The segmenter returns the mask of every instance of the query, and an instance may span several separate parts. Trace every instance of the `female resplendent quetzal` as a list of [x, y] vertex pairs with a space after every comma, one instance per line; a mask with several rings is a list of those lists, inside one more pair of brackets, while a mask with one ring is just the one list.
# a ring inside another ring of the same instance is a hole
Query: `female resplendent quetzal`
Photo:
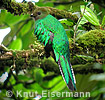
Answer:
[[69, 46], [69, 42], [65, 31], [63, 27], [59, 21], [54, 17], [48, 13], [47, 9], [43, 8], [39, 8], [34, 11], [34, 12], [31, 16], [35, 18], [35, 30], [34, 34], [37, 36], [38, 40], [39, 40], [44, 43], [45, 47], [45, 51], [47, 51], [47, 54], [50, 54], [50, 52], [53, 52], [55, 61], [58, 63], [61, 73], [69, 89], [73, 91], [74, 90], [76, 90], [76, 85], [74, 73], [72, 67], [70, 63], [70, 57]]

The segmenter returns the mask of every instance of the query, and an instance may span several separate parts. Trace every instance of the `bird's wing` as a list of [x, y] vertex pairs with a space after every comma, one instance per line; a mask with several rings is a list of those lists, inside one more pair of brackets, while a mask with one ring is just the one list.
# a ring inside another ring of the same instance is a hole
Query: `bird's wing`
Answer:
[[43, 20], [39, 20], [37, 23], [36, 21], [35, 28], [34, 34], [38, 37], [38, 41], [39, 40], [45, 44], [45, 47], [48, 42], [50, 45], [53, 39], [53, 35], [54, 36], [52, 32], [47, 28], [49, 27], [45, 25]]

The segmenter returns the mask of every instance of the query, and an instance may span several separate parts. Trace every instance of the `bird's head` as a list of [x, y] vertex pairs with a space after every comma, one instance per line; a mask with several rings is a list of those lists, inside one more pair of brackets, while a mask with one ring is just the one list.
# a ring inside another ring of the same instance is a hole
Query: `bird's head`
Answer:
[[49, 13], [47, 9], [42, 7], [41, 8], [39, 7], [35, 9], [35, 11], [31, 14], [31, 18], [32, 17], [36, 20], [45, 18]]

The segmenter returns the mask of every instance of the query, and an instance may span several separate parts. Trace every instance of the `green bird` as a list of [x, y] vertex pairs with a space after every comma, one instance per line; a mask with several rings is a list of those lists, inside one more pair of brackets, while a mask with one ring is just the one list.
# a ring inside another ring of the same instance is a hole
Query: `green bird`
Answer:
[[76, 90], [76, 85], [75, 85], [76, 83], [74, 73], [72, 67], [70, 63], [70, 58], [69, 43], [66, 33], [62, 25], [61, 24], [56, 18], [49, 14], [48, 10], [45, 8], [37, 8], [33, 13], [31, 16], [34, 17], [35, 21], [35, 29], [34, 33], [37, 37], [40, 42], [44, 43], [45, 46], [46, 56], [49, 57], [52, 51], [53, 57], [58, 64], [60, 69], [60, 71], [69, 89], [73, 91]]

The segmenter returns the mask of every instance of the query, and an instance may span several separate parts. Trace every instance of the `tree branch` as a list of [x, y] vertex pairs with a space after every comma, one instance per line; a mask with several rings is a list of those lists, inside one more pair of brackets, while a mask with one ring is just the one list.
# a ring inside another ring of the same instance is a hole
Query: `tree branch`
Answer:
[[21, 51], [17, 50], [9, 50], [3, 46], [1, 44], [0, 47], [0, 69], [4, 66], [11, 67], [11, 66], [15, 69], [17, 70], [15, 71], [18, 71], [22, 69], [28, 68], [28, 66], [32, 67], [33, 66], [39, 66], [40, 64], [40, 60], [43, 55], [44, 57], [44, 47], [41, 46], [43, 45], [37, 44], [37, 46], [35, 46], [35, 49], [25, 50], [19, 50]]
[[42, 2], [44, 2], [44, 3], [48, 2], [52, 2], [55, 6], [58, 5], [66, 5], [71, 4], [75, 2], [82, 1], [80, 0], [74, 0], [62, 1], [53, 1], [47, 0]]
[[[13, 13], [15, 15], [26, 14], [30, 14], [37, 8], [39, 7], [35, 5], [31, 2], [25, 3], [17, 3], [10, 0], [0, 0], [0, 7], [1, 9], [5, 9], [9, 12]], [[41, 7], [43, 8], [47, 8], [50, 14], [54, 16], [58, 19], [65, 18], [73, 20], [75, 22], [77, 22], [78, 18], [75, 14], [74, 16], [71, 12], [63, 11], [65, 10], [60, 10], [55, 8], [49, 7]]]
[[[99, 30], [91, 30], [80, 37], [76, 42], [77, 45], [74, 46], [73, 43], [73, 41], [69, 40], [70, 44], [71, 60], [71, 64], [74, 65], [73, 68], [75, 72], [75, 73], [79, 73], [83, 74], [91, 72], [92, 73], [99, 73], [104, 71], [101, 69], [94, 69], [94, 63], [98, 63], [103, 64], [105, 61], [105, 46], [104, 42], [105, 38], [105, 31]], [[22, 51], [16, 50], [10, 50], [1, 45], [0, 46], [0, 69], [5, 66], [6, 68], [7, 66], [11, 67], [11, 66], [18, 72], [19, 70], [34, 67], [41, 67], [45, 73], [50, 71], [55, 73], [60, 74], [58, 64], [53, 61], [49, 58], [50, 59], [43, 59], [45, 55], [46, 55], [44, 50], [44, 46], [39, 43], [34, 42], [36, 43], [33, 45], [31, 45], [31, 49], [27, 50], [20, 50]], [[100, 58], [96, 58], [101, 56], [100, 55], [100, 53], [102, 57]], [[75, 52], [74, 50], [75, 47]], [[76, 55], [73, 55], [74, 54]]]
[[[43, 69], [44, 73], [46, 73], [50, 71], [51, 72], [55, 72], [58, 76], [60, 73], [59, 68], [57, 63], [55, 63], [55, 61], [50, 60], [52, 59], [46, 59], [44, 60], [40, 58], [45, 55], [44, 48], [43, 48], [39, 46], [41, 48], [26, 50], [20, 50], [22, 51], [14, 50], [9, 50], [5, 48], [6, 47], [0, 45], [0, 52], [1, 50], [0, 59], [0, 68], [2, 68], [4, 66], [9, 66], [9, 67], [13, 66], [13, 67], [17, 72], [23, 69], [34, 67], [41, 67]], [[101, 69], [94, 69], [94, 60], [93, 62], [84, 64], [81, 64], [73, 66], [73, 68], [76, 74], [77, 73], [83, 74], [92, 73], [101, 73], [104, 71]]]

